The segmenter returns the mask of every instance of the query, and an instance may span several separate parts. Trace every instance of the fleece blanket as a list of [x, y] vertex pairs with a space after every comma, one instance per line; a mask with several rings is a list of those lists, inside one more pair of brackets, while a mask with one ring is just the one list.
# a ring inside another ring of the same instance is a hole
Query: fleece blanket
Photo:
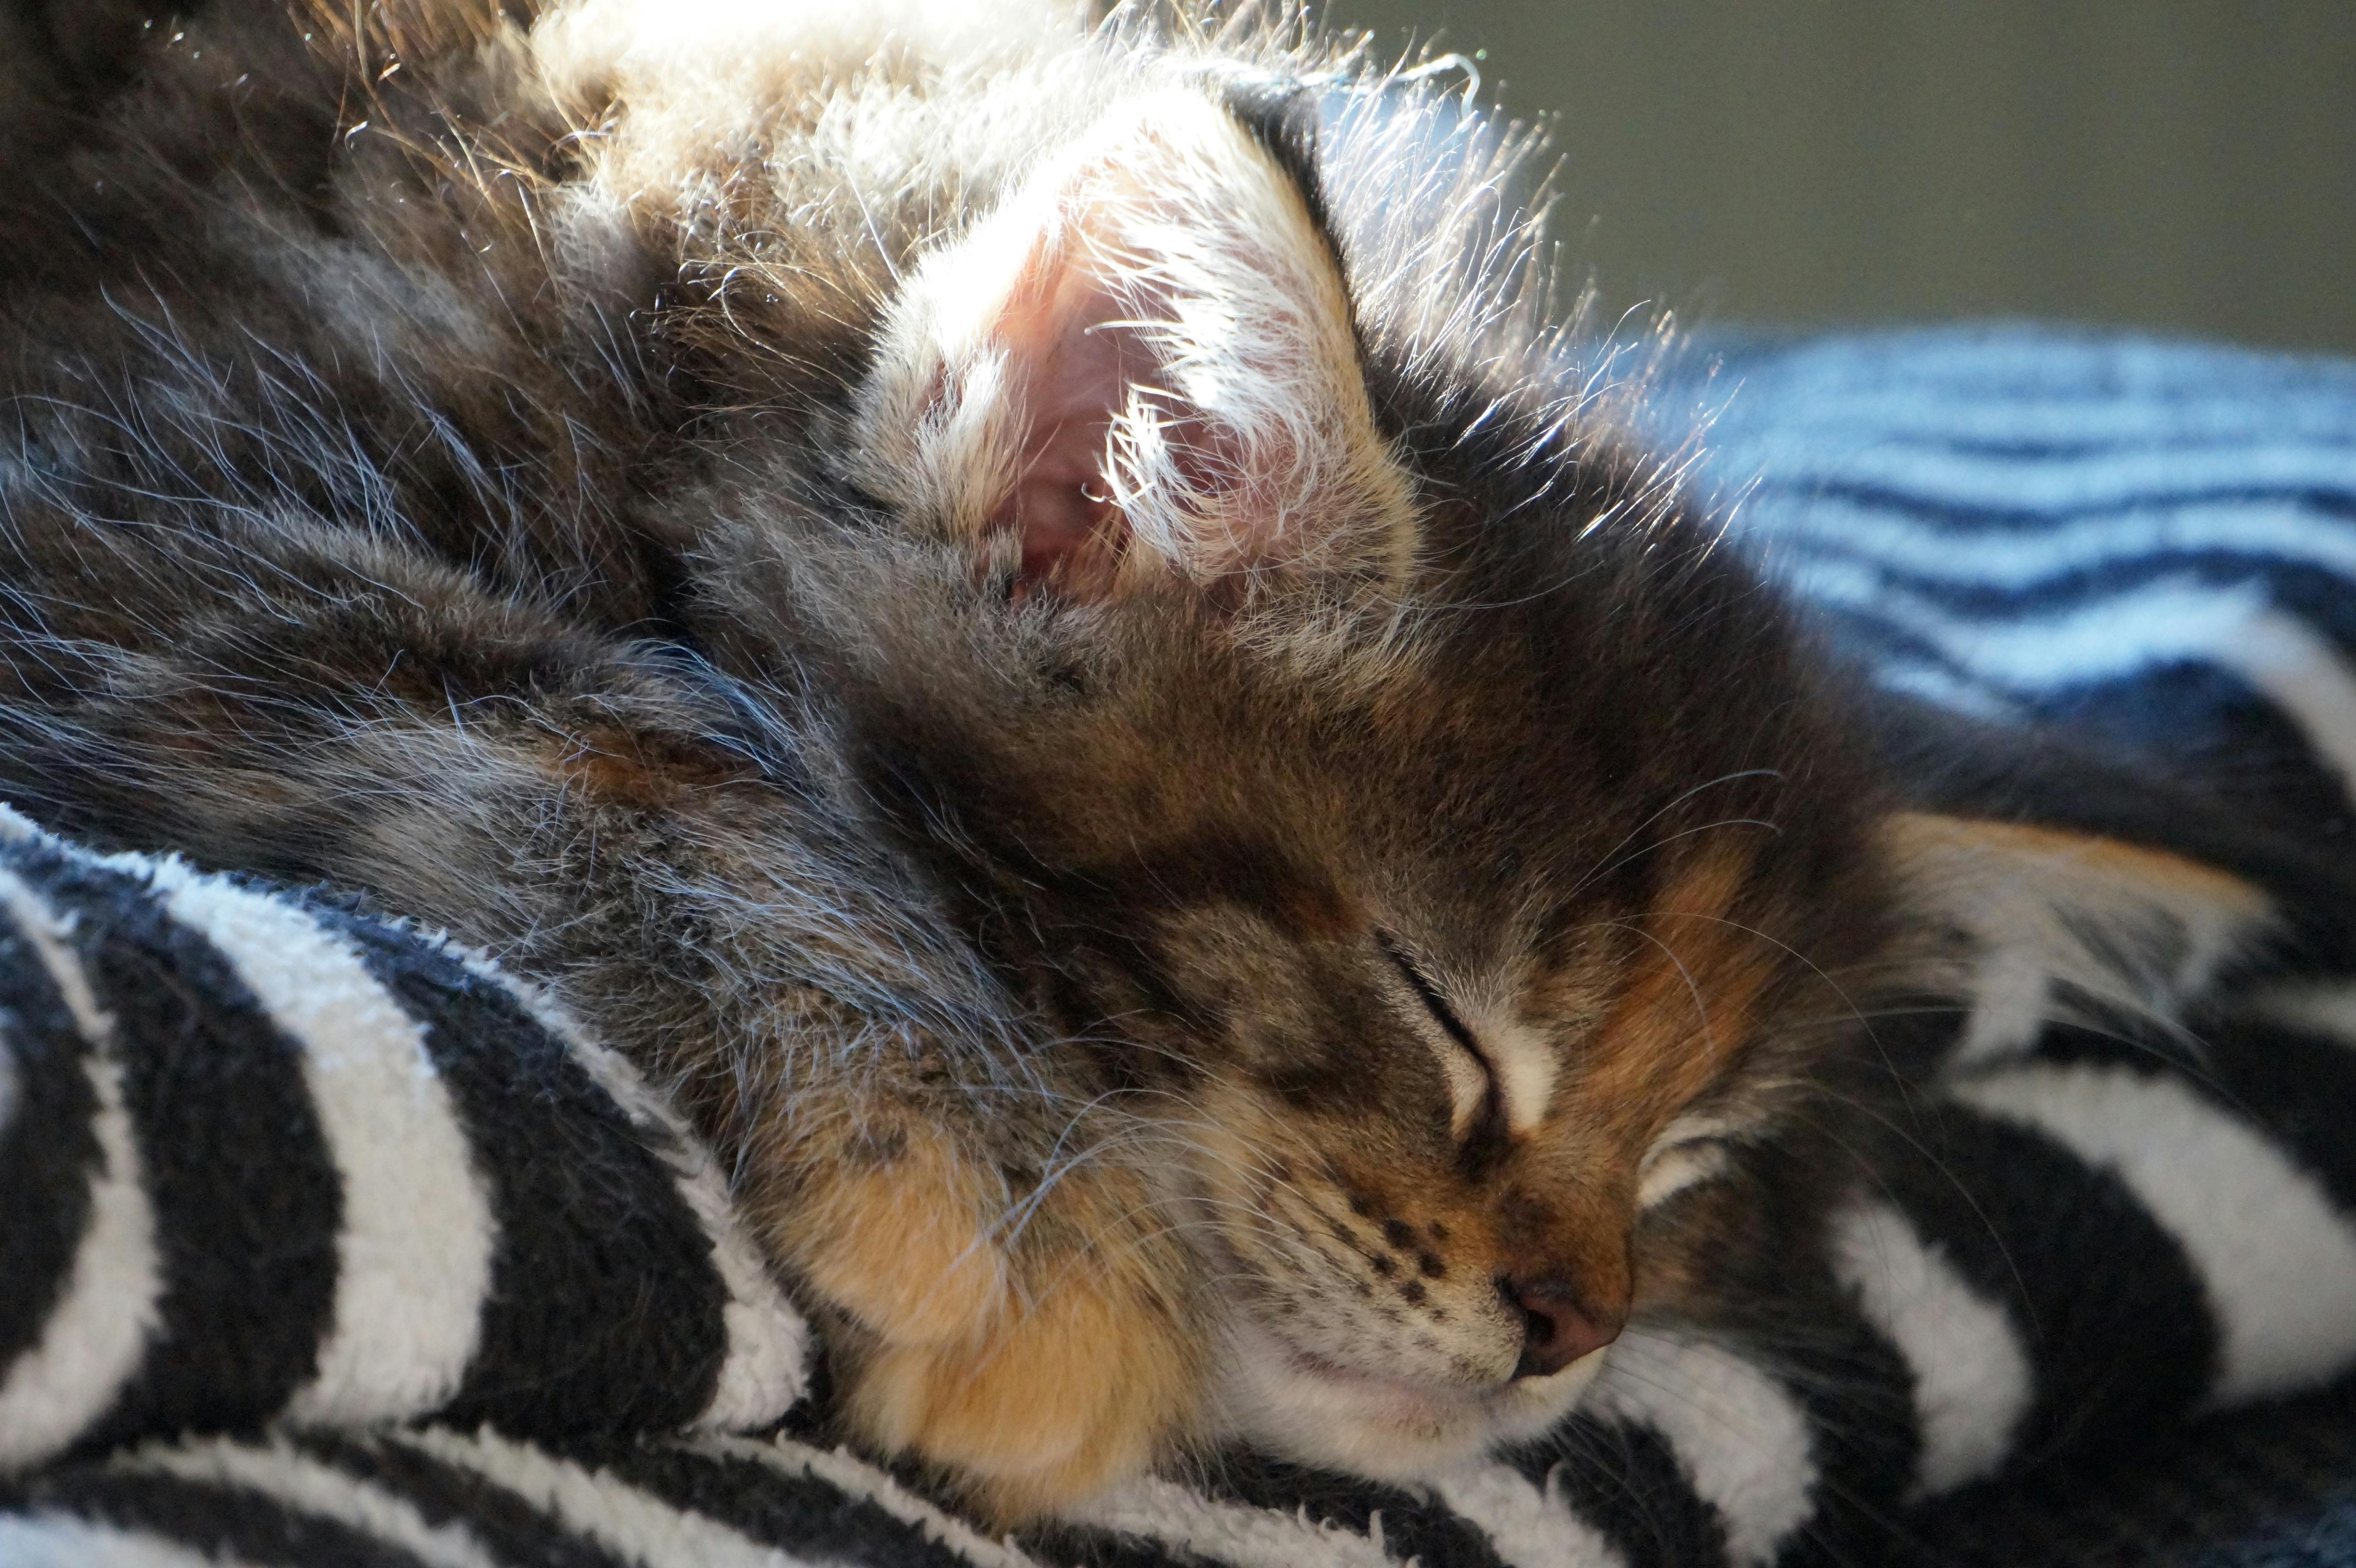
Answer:
[[2056, 1455], [2146, 1439], [2204, 1413], [2322, 1386], [2356, 1365], [2356, 944], [2342, 903], [2356, 729], [2356, 368], [2116, 340], [1999, 332], [1731, 347], [1716, 376], [1665, 386], [1661, 417], [1708, 416], [1708, 469], [1751, 547], [1890, 688], [1999, 723], [2060, 725], [2183, 780], [2314, 847], [2271, 886], [2284, 941], [2239, 950], [2197, 909], [1975, 932], [1965, 1010], [1922, 1017], [1950, 1060], [1907, 1141], [1828, 1221], [1847, 1312], [1797, 1346], [1631, 1331], [1578, 1412], [1545, 1440], [1408, 1488], [1233, 1454], [1194, 1478], [1145, 1480], [1019, 1541], [990, 1538], [919, 1488], [817, 1438], [823, 1381], [815, 1337], [738, 1227], [711, 1156], [586, 1027], [468, 952], [319, 896], [77, 849], [10, 815], [0, 836], [0, 1564], [1555, 1564], [1605, 1568], [1921, 1558], [1927, 1499], [2008, 1484]]

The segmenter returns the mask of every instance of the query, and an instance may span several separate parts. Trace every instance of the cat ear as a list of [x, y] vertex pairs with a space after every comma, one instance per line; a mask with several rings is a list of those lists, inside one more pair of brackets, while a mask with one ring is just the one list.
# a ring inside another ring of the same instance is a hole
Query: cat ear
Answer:
[[1257, 574], [1344, 571], [1395, 578], [1405, 571], [1414, 542], [1413, 489], [1374, 422], [1339, 254], [1324, 226], [1305, 147], [1307, 102], [1298, 92], [1252, 102], [1172, 87], [1123, 105], [1027, 177], [995, 213], [921, 262], [886, 317], [878, 364], [859, 402], [853, 465], [859, 482], [930, 531], [1018, 553], [1020, 583], [1084, 600], [1106, 599], [1170, 577], [1209, 586]]

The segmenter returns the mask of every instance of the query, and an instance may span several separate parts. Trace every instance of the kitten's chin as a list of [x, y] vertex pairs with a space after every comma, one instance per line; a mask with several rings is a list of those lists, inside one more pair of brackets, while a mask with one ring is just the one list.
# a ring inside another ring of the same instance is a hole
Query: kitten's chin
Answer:
[[1241, 1319], [1231, 1326], [1219, 1398], [1223, 1424], [1234, 1435], [1291, 1459], [1387, 1480], [1411, 1481], [1437, 1475], [1505, 1445], [1534, 1437], [1549, 1429], [1573, 1408], [1601, 1367], [1610, 1347], [1596, 1350], [1549, 1377], [1519, 1379], [1486, 1387], [1463, 1387], [1389, 1378], [1317, 1364], [1256, 1324]]

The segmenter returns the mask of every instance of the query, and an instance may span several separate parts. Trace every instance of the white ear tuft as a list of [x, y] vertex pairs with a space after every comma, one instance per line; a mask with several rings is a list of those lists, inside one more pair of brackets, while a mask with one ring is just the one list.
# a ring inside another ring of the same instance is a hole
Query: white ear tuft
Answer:
[[1249, 571], [1351, 571], [1395, 577], [1405, 571], [1415, 536], [1412, 488], [1374, 423], [1338, 258], [1300, 185], [1230, 112], [1195, 90], [1170, 87], [1125, 104], [1032, 173], [994, 214], [922, 261], [884, 322], [878, 364], [860, 400], [853, 463], [858, 480], [928, 531], [983, 544], [1002, 534], [1020, 542], [1023, 581], [1085, 599], [1104, 598], [1172, 574], [1206, 585]]

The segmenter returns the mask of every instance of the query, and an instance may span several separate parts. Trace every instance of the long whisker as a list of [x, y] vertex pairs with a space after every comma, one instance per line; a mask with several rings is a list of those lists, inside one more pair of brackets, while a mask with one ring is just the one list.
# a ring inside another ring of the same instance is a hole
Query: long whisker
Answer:
[[1682, 838], [1723, 827], [1738, 826], [1753, 826], [1779, 835], [1782, 831], [1778, 824], [1762, 818], [1740, 817], [1722, 819], [1670, 834], [1649, 843], [1643, 848], [1592, 869], [1573, 885], [1563, 897], [1568, 900], [1612, 871]]
[[[1600, 859], [1606, 859], [1616, 854], [1646, 827], [1687, 800], [1711, 788], [1751, 777], [1783, 778], [1780, 770], [1755, 768], [1729, 773], [1693, 786], [1672, 799], [1634, 826], [1623, 837], [1603, 852]], [[1572, 894], [1586, 886], [1600, 873], [1591, 872], [1572, 888]]]

